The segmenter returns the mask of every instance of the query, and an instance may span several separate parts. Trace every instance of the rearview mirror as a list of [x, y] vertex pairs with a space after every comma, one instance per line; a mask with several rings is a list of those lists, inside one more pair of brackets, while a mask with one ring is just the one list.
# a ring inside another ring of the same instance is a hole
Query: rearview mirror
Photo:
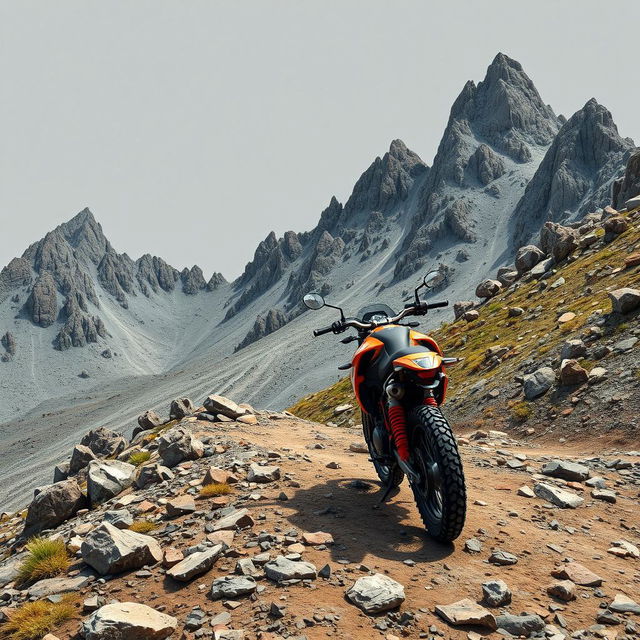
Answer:
[[430, 288], [438, 284], [441, 279], [441, 275], [439, 271], [430, 271], [424, 276], [423, 283], [426, 287]]
[[308, 293], [303, 297], [303, 301], [306, 307], [313, 310], [318, 310], [325, 306], [325, 302], [323, 297], [317, 293]]

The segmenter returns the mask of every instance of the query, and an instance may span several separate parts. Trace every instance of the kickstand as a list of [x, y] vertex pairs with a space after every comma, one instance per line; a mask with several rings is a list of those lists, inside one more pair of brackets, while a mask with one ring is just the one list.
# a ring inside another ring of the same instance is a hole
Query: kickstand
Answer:
[[398, 488], [396, 486], [392, 484], [388, 484], [383, 495], [380, 499], [377, 504], [378, 506], [384, 503], [390, 495], [392, 492], [394, 488]]

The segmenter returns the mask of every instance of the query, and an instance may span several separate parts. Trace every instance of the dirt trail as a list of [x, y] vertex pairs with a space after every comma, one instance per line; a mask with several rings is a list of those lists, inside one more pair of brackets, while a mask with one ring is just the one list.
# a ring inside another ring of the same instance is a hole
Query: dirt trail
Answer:
[[[157, 607], [161, 604], [181, 621], [196, 604], [212, 615], [226, 611], [232, 616], [226, 627], [246, 630], [247, 638], [257, 637], [259, 608], [274, 601], [287, 606], [286, 624], [291, 636], [304, 635], [311, 640], [330, 636], [347, 639], [402, 636], [412, 638], [433, 636], [432, 624], [448, 638], [466, 638], [468, 629], [451, 628], [433, 613], [434, 606], [469, 598], [480, 602], [482, 595], [481, 583], [491, 578], [504, 580], [514, 594], [509, 613], [538, 613], [547, 623], [559, 626], [550, 605], [566, 620], [566, 633], [594, 625], [601, 600], [609, 603], [618, 592], [637, 599], [640, 588], [640, 561], [607, 554], [611, 542], [623, 538], [636, 545], [640, 543], [638, 485], [626, 481], [615, 469], [601, 474], [619, 492], [616, 505], [591, 499], [585, 486], [585, 505], [575, 510], [551, 508], [540, 499], [517, 496], [517, 489], [525, 484], [533, 486], [531, 473], [495, 465], [496, 449], [524, 455], [537, 472], [541, 456], [568, 458], [566, 450], [540, 449], [495, 443], [461, 445], [468, 489], [468, 515], [464, 533], [454, 545], [439, 545], [426, 536], [406, 481], [389, 503], [378, 506], [380, 490], [366, 454], [350, 452], [349, 445], [362, 439], [358, 431], [290, 419], [273, 421], [262, 418], [260, 425], [206, 426], [209, 434], [223, 435], [249, 447], [262, 447], [282, 455], [277, 461], [284, 475], [281, 481], [257, 487], [263, 499], [247, 505], [257, 516], [253, 534], [239, 533], [233, 543], [238, 555], [252, 555], [261, 549], [245, 548], [243, 542], [260, 530], [285, 534], [290, 530], [331, 532], [336, 544], [321, 551], [307, 546], [302, 557], [320, 568], [328, 563], [332, 569], [331, 580], [316, 579], [311, 586], [277, 587], [263, 579], [266, 589], [255, 602], [242, 598], [237, 609], [227, 610], [221, 602], [211, 602], [206, 594], [213, 579], [234, 571], [235, 559], [221, 560], [210, 572], [179, 588], [154, 571], [153, 577], [140, 580], [131, 575], [117, 578], [100, 587], [108, 599], [135, 600]], [[344, 590], [370, 569], [385, 573], [405, 586], [406, 600], [399, 612], [411, 611], [415, 619], [403, 629], [389, 627], [389, 617], [368, 617], [344, 599]], [[579, 561], [605, 580], [597, 595], [592, 588], [578, 587], [578, 599], [565, 604], [546, 594], [546, 588], [554, 579], [550, 572], [567, 558]], [[508, 551], [519, 557], [516, 565], [501, 568], [486, 562], [493, 549]], [[571, 451], [577, 459], [603, 454], [601, 445], [585, 443], [582, 451]], [[474, 537], [482, 542], [482, 551], [471, 554], [464, 550], [465, 540]], [[56, 634], [63, 640], [75, 637], [78, 626], [75, 620]], [[312, 626], [305, 626], [303, 619], [310, 621], [314, 616], [339, 616], [332, 623], [321, 619]], [[368, 488], [354, 489], [353, 480], [366, 481]], [[205, 537], [201, 535], [184, 542], [191, 545]], [[339, 465], [338, 469], [326, 468], [331, 461]], [[555, 518], [559, 523], [557, 531], [550, 524]], [[289, 500], [277, 499], [284, 490]]]

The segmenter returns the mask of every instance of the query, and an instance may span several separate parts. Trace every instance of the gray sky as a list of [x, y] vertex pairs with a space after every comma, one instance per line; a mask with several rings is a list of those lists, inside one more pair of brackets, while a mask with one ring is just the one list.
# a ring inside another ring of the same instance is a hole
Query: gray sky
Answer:
[[639, 142], [637, 56], [633, 55], [632, 26], [640, 22], [640, 2], [630, 1], [604, 6], [600, 0], [453, 2], [350, 0], [167, 1], [163, 0], [0, 0], [0, 239], [0, 267], [55, 226], [89, 205], [115, 247], [135, 258], [150, 251], [179, 268], [199, 264], [208, 276], [214, 269], [234, 278], [252, 256], [255, 246], [269, 231], [310, 230], [333, 194], [344, 202], [357, 178], [377, 155], [382, 155], [393, 138], [399, 138], [431, 164], [452, 103], [467, 79], [480, 80], [499, 49], [522, 63], [546, 102], [568, 117], [593, 96], [611, 110], [621, 133]]

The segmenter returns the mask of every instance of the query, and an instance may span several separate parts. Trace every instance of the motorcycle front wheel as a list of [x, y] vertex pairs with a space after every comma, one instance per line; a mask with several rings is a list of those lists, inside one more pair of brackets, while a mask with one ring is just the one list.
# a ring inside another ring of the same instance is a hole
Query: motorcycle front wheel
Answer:
[[459, 536], [464, 526], [466, 514], [466, 489], [462, 465], [455, 438], [447, 421], [438, 408], [430, 406], [419, 406], [410, 411], [408, 417], [411, 433], [411, 465], [419, 476], [419, 482], [412, 482], [411, 486], [420, 515], [429, 535], [440, 542], [447, 543], [451, 542]]

